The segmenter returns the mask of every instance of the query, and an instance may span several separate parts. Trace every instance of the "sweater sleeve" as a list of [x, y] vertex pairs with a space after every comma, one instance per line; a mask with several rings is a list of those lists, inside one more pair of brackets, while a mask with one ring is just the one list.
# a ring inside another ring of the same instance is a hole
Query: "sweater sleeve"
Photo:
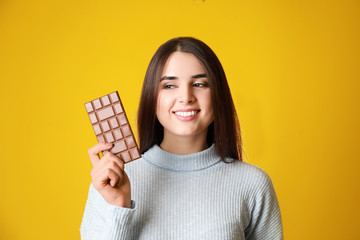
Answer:
[[279, 205], [275, 191], [271, 180], [269, 176], [264, 172], [262, 172], [260, 179], [257, 183], [258, 183], [254, 189], [252, 200], [250, 206], [250, 211], [251, 217], [250, 222], [247, 228], [245, 229], [246, 239], [253, 240], [265, 240], [269, 239], [274, 240], [283, 240], [283, 233], [281, 215]]
[[131, 239], [131, 226], [132, 220], [135, 210], [135, 204], [136, 203], [132, 202], [131, 208], [127, 208], [119, 207], [109, 204], [93, 186], [91, 183], [89, 190], [89, 193], [80, 229], [81, 237], [82, 240], [117, 240], [122, 239], [126, 240]]

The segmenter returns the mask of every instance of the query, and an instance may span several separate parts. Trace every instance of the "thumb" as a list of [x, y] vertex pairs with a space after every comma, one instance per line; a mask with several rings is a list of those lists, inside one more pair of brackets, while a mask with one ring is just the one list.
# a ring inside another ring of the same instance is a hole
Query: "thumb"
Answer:
[[103, 151], [111, 149], [113, 145], [112, 143], [106, 143], [100, 142], [88, 150], [88, 152], [91, 162], [93, 166], [100, 160], [99, 153]]

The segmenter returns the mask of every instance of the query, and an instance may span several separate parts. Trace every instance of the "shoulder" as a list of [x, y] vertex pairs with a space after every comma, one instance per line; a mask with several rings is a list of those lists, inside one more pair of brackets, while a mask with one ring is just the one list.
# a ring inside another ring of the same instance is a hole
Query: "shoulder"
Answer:
[[223, 163], [223, 167], [227, 170], [226, 171], [233, 175], [236, 179], [240, 179], [244, 181], [248, 180], [249, 181], [254, 182], [255, 179], [257, 183], [258, 182], [266, 182], [271, 181], [270, 177], [269, 176], [264, 170], [257, 166], [250, 164], [251, 163], [242, 162], [238, 160], [233, 160], [233, 162], [229, 163]]
[[251, 164], [235, 160], [235, 161], [229, 164], [224, 163], [227, 171], [231, 177], [228, 179], [228, 183], [232, 186], [234, 193], [238, 194], [238, 197], [245, 200], [248, 209], [257, 209], [257, 211], [265, 205], [278, 206], [276, 193], [271, 179], [269, 175], [265, 171], [259, 167], [255, 166]]
[[270, 176], [261, 168], [246, 162], [242, 162], [238, 160], [234, 160], [233, 162], [229, 163], [222, 163], [221, 169], [222, 168], [229, 184], [232, 185], [235, 191], [240, 193], [244, 196], [253, 197], [261, 195], [273, 195], [274, 189]]

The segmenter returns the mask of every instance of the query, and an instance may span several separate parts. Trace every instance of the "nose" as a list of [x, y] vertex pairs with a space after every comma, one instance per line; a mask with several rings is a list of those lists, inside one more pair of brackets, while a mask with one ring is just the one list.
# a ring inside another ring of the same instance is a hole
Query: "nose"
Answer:
[[193, 103], [195, 100], [195, 96], [194, 96], [192, 88], [189, 86], [184, 86], [180, 88], [179, 87], [178, 100], [179, 102], [185, 104]]

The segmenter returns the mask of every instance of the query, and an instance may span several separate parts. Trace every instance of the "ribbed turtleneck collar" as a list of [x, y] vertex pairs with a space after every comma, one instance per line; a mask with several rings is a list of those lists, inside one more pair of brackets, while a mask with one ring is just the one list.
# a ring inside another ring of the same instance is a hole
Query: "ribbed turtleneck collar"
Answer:
[[175, 171], [195, 171], [207, 168], [222, 160], [216, 153], [215, 145], [213, 144], [212, 146], [200, 152], [195, 153], [187, 155], [180, 155], [167, 152], [159, 147], [158, 145], [155, 145], [148, 150], [148, 151], [143, 154], [143, 158], [147, 161], [159, 167], [170, 170]]

